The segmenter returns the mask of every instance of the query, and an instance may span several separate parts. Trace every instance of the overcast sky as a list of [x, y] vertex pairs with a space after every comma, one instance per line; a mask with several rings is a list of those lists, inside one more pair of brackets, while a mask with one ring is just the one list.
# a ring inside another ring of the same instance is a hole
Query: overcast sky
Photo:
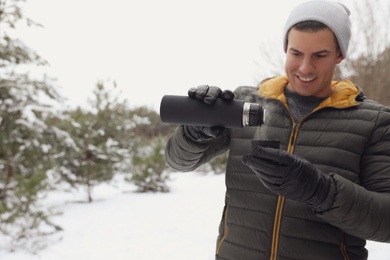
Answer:
[[[260, 48], [267, 45], [275, 46], [275, 56], [280, 56], [279, 50], [282, 54], [281, 34], [286, 17], [293, 7], [303, 0], [274, 0], [270, 1], [252, 0], [141, 0], [27, 0], [24, 11], [26, 16], [43, 25], [43, 28], [18, 29], [26, 44], [35, 50], [50, 63], [47, 73], [56, 79], [64, 95], [72, 105], [85, 105], [98, 80], [114, 80], [132, 106], [147, 106], [158, 111], [162, 96], [166, 94], [186, 95], [188, 88], [203, 84], [216, 85], [224, 89], [233, 89], [240, 85], [256, 85], [260, 78], [267, 73], [257, 64], [268, 60], [262, 58]], [[347, 4], [353, 0], [345, 0], [340, 2]]]

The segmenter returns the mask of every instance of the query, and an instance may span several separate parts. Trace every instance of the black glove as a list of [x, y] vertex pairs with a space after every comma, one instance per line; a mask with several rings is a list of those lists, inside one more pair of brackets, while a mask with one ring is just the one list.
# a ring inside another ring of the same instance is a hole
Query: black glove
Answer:
[[320, 207], [328, 195], [331, 183], [331, 177], [317, 169], [308, 161], [300, 157], [291, 154], [283, 150], [258, 146], [253, 149], [251, 155], [246, 155], [242, 158], [242, 162], [251, 168], [259, 178], [264, 185], [271, 191], [286, 198], [303, 203], [310, 207], [315, 208]]
[[234, 99], [234, 94], [232, 91], [228, 90], [223, 91], [218, 87], [205, 85], [201, 85], [196, 88], [190, 88], [188, 91], [188, 96], [192, 98], [197, 98], [195, 99], [203, 100], [204, 103], [208, 104], [212, 104], [217, 100], [215, 99], [220, 98], [226, 101], [230, 101]]
[[[229, 90], [222, 91], [219, 87], [205, 85], [201, 85], [196, 88], [189, 89], [188, 94], [189, 97], [194, 98], [201, 100], [205, 103], [210, 105], [214, 103], [218, 97], [226, 101], [230, 101], [234, 99], [234, 93]], [[188, 125], [184, 125], [184, 133], [186, 137], [195, 142], [202, 143], [206, 142], [222, 134], [225, 128], [217, 126], [215, 127], [198, 126]]]

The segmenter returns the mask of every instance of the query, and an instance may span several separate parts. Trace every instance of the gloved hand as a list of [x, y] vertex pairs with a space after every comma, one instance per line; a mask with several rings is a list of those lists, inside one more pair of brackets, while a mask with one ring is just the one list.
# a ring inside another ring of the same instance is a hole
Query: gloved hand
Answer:
[[[222, 91], [219, 87], [205, 85], [201, 85], [196, 88], [190, 88], [188, 92], [188, 97], [195, 98], [201, 100], [205, 103], [210, 105], [214, 103], [218, 97], [226, 101], [230, 101], [234, 99], [234, 93], [229, 90]], [[202, 143], [206, 142], [222, 134], [225, 128], [217, 126], [215, 127], [198, 126], [188, 125], [184, 125], [184, 133], [186, 137], [195, 142]]]
[[315, 208], [320, 207], [328, 195], [331, 183], [331, 177], [317, 169], [308, 161], [300, 157], [291, 154], [283, 150], [259, 146], [252, 149], [252, 154], [246, 155], [242, 158], [242, 162], [251, 168], [259, 178], [264, 185], [271, 191], [286, 198], [303, 203], [310, 207]]

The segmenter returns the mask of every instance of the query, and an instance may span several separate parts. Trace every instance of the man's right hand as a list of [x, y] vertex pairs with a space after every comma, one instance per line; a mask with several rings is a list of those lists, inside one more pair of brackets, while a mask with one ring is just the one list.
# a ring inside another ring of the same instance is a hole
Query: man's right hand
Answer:
[[[190, 88], [188, 92], [188, 96], [200, 100], [209, 105], [214, 104], [218, 97], [226, 101], [230, 101], [234, 99], [234, 93], [229, 90], [222, 91], [219, 87], [205, 85], [201, 85], [196, 88]], [[225, 128], [220, 126], [210, 127], [202, 126], [184, 125], [184, 133], [186, 137], [195, 142], [200, 143], [204, 143], [222, 134]]]
[[220, 98], [226, 101], [230, 101], [234, 99], [234, 94], [232, 91], [228, 90], [222, 91], [219, 87], [213, 86], [203, 85], [201, 85], [196, 88], [190, 88], [188, 91], [188, 96], [192, 98], [197, 98], [195, 99], [203, 100], [204, 103], [208, 104], [212, 104], [217, 100], [215, 99]]

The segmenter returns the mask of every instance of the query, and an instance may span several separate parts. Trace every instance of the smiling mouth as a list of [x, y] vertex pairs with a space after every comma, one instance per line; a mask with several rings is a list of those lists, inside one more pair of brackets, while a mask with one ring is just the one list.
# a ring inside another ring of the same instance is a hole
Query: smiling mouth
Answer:
[[311, 78], [307, 77], [303, 77], [297, 76], [301, 81], [306, 82], [310, 82], [316, 79], [316, 77], [309, 77]]

